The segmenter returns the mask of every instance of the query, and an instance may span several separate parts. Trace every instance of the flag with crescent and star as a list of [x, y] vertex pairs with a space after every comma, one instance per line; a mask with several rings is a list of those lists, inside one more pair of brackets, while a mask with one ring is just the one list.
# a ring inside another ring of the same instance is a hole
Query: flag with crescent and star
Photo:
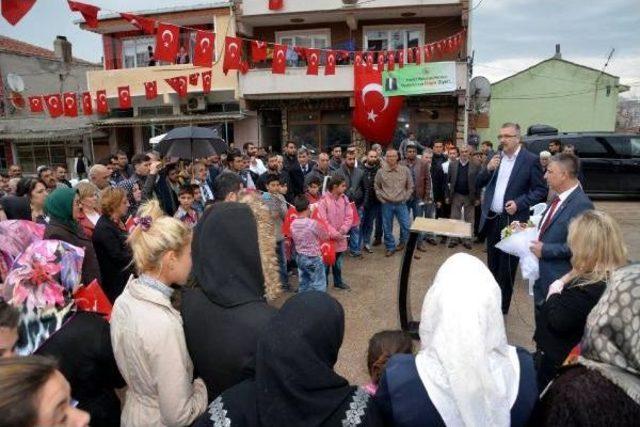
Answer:
[[397, 123], [397, 118], [405, 98], [401, 96], [383, 97], [382, 76], [382, 71], [375, 69], [369, 73], [364, 67], [354, 67], [355, 96], [355, 106], [352, 117], [352, 124], [364, 138], [371, 142], [375, 142], [386, 145], [392, 142]]
[[42, 97], [40, 96], [34, 96], [28, 98], [30, 107], [30, 111], [33, 113], [39, 113], [44, 112], [44, 105], [42, 101]]
[[252, 60], [254, 63], [263, 61], [267, 59], [267, 44], [265, 41], [253, 40], [251, 43], [251, 50]]
[[1, 12], [3, 17], [12, 25], [16, 25], [30, 10], [33, 6], [37, 0], [2, 0], [1, 5]]
[[211, 32], [197, 30], [196, 35], [195, 44], [193, 48], [194, 52], [193, 65], [210, 68], [212, 67], [215, 42], [215, 34]]
[[63, 94], [64, 115], [70, 117], [78, 117], [78, 108], [76, 94], [75, 92], [67, 92]]
[[106, 90], [102, 89], [104, 90], [100, 90], [96, 91], [96, 108], [98, 113], [101, 114], [106, 114], [110, 111], [109, 110], [108, 102], [106, 94]]
[[96, 28], [98, 25], [98, 20], [97, 16], [99, 11], [102, 10], [98, 7], [93, 5], [68, 0], [68, 4], [71, 11], [80, 12], [85, 21], [87, 26], [91, 28]]
[[318, 49], [307, 49], [306, 52], [307, 70], [306, 75], [318, 75], [319, 66], [320, 50]]
[[240, 38], [227, 36], [225, 39], [225, 50], [223, 62], [223, 71], [226, 75], [229, 70], [240, 70], [242, 62], [242, 41]]
[[51, 117], [54, 118], [61, 116], [64, 112], [62, 101], [62, 98], [60, 94], [52, 94], [50, 95], [45, 95], [44, 98], [45, 103]]
[[212, 78], [212, 72], [210, 69], [209, 71], [203, 72], [201, 73], [202, 77], [202, 84], [203, 92], [204, 94], [208, 94], [211, 90]]
[[175, 78], [165, 79], [165, 80], [174, 90], [181, 97], [187, 97], [187, 88], [188, 90], [187, 83], [188, 81], [186, 76], [173, 77]]
[[328, 51], [326, 55], [326, 60], [325, 71], [324, 75], [335, 75], [336, 57], [336, 52], [334, 51]]
[[85, 116], [92, 115], [93, 113], [93, 107], [91, 93], [89, 92], [83, 92], [82, 95], [82, 105], [83, 113]]
[[393, 71], [395, 68], [395, 51], [388, 51], [387, 54], [387, 71]]
[[287, 46], [280, 44], [275, 44], [274, 47], [272, 65], [272, 74], [285, 74], [286, 66], [286, 54]]
[[156, 42], [155, 59], [174, 63], [179, 49], [179, 34], [180, 30], [178, 26], [164, 23], [160, 23], [157, 30], [156, 37]]
[[189, 84], [192, 86], [197, 86], [198, 84], [199, 77], [200, 73], [193, 73], [189, 74]]
[[121, 17], [126, 20], [137, 28], [141, 30], [146, 34], [153, 35], [155, 32], [156, 20], [149, 18], [147, 18], [132, 14], [128, 13], [120, 13]]
[[157, 82], [155, 81], [148, 81], [144, 83], [145, 89], [145, 96], [147, 100], [152, 100], [156, 98], [158, 94], [157, 93]]
[[132, 108], [131, 97], [129, 86], [120, 86], [122, 87], [118, 87], [118, 91], [119, 107], [122, 109], [128, 109]]

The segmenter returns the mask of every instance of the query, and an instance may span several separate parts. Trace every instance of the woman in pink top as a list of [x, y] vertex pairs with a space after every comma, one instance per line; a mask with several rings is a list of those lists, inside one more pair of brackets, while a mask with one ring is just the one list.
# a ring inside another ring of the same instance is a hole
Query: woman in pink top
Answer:
[[[347, 186], [342, 176], [334, 176], [329, 181], [327, 185], [327, 192], [317, 204], [318, 213], [320, 218], [326, 221], [329, 227], [329, 234], [331, 239], [335, 241], [336, 251], [336, 260], [332, 270], [334, 279], [334, 286], [339, 289], [349, 290], [350, 288], [342, 279], [342, 271], [343, 257], [344, 253], [347, 249], [347, 236], [352, 226], [353, 220], [353, 212], [348, 199], [344, 194], [346, 190]], [[326, 266], [326, 271], [327, 283], [330, 267]]]

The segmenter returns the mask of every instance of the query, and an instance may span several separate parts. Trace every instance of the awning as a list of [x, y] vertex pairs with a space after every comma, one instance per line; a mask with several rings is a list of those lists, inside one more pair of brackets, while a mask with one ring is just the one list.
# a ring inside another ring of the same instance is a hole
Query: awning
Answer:
[[234, 112], [209, 114], [203, 115], [191, 115], [171, 116], [149, 117], [134, 117], [112, 118], [93, 121], [94, 126], [101, 127], [115, 127], [137, 125], [183, 124], [193, 124], [212, 123], [230, 121], [237, 121], [245, 118], [245, 114], [239, 111]]
[[95, 138], [109, 137], [105, 132], [89, 127], [82, 127], [84, 128], [69, 129], [49, 130], [33, 131], [27, 130], [20, 132], [8, 132], [6, 133], [0, 132], [0, 140], [11, 140], [16, 142], [27, 141], [53, 141], [80, 138], [86, 135], [90, 135]]

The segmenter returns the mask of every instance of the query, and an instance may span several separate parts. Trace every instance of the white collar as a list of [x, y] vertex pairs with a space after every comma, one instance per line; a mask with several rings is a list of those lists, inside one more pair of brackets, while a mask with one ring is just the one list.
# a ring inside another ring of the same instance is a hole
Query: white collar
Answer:
[[569, 189], [559, 194], [558, 197], [559, 198], [561, 203], [565, 201], [569, 196], [580, 184], [579, 181], [578, 183]]
[[514, 161], [517, 157], [521, 149], [521, 145], [520, 147], [519, 145], [515, 152], [512, 156], [510, 156], [503, 152], [506, 159], [510, 161]]

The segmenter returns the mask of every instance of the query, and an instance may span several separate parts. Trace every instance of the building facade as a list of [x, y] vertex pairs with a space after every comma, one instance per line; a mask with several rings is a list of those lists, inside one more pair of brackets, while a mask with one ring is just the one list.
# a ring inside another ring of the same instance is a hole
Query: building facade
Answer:
[[54, 50], [46, 49], [6, 37], [0, 36], [0, 122], [0, 170], [6, 169], [9, 164], [20, 163], [26, 173], [32, 173], [39, 165], [66, 164], [68, 168], [72, 165], [73, 158], [81, 151], [89, 158], [93, 157], [92, 144], [93, 140], [106, 136], [90, 126], [91, 118], [83, 116], [81, 111], [79, 117], [65, 117], [51, 118], [48, 112], [32, 113], [29, 104], [28, 98], [34, 96], [74, 92], [79, 96], [87, 87], [87, 71], [99, 69], [99, 65], [72, 57], [71, 44], [63, 37], [59, 36], [54, 42]]
[[478, 121], [477, 128], [482, 139], [495, 141], [501, 124], [505, 122], [518, 122], [525, 132], [528, 127], [535, 124], [545, 124], [555, 127], [561, 132], [574, 132], [595, 131], [614, 132], [616, 127], [616, 116], [619, 94], [630, 89], [619, 83], [619, 77], [562, 59], [559, 46], [554, 56], [520, 72], [492, 84], [488, 120]]

